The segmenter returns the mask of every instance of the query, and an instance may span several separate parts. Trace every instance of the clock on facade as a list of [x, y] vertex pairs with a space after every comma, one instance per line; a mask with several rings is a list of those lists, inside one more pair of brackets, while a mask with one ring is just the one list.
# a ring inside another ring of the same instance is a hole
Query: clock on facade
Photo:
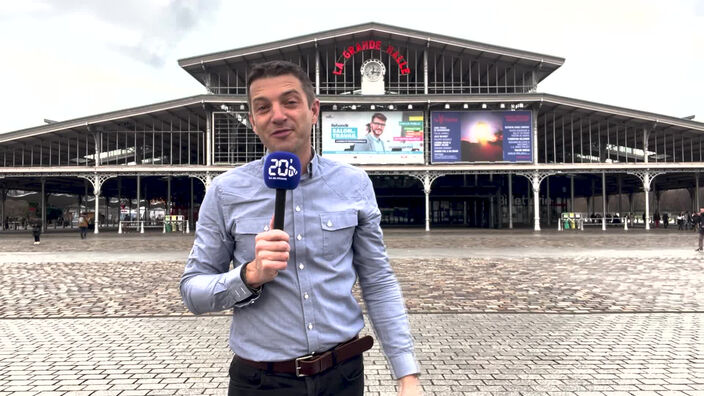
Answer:
[[364, 62], [361, 67], [361, 71], [362, 75], [368, 79], [368, 81], [374, 82], [380, 80], [385, 74], [385, 67], [383, 63], [379, 60], [375, 59], [371, 59]]

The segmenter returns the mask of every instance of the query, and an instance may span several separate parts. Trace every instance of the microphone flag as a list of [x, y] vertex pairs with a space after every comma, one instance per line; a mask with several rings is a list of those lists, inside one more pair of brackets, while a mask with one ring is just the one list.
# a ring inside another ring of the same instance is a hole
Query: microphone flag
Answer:
[[276, 189], [276, 199], [274, 219], [274, 228], [283, 230], [285, 209], [286, 191], [295, 189], [299, 184], [301, 172], [301, 166], [299, 158], [294, 154], [282, 151], [269, 153], [264, 161], [263, 176], [265, 184], [270, 188]]

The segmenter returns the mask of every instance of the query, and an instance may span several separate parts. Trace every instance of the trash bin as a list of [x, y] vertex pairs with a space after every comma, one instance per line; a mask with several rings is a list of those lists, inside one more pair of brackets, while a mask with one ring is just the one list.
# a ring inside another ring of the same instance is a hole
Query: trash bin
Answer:
[[170, 222], [166, 222], [165, 225], [165, 230], [167, 233], [172, 232], [172, 226]]

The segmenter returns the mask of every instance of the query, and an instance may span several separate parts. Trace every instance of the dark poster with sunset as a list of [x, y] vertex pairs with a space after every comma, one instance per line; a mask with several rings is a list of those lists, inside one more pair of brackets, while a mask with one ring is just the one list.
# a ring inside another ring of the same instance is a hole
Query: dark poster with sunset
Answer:
[[486, 111], [440, 111], [431, 113], [432, 151], [432, 163], [461, 162], [532, 162], [532, 154], [531, 111], [502, 111], [498, 112]]

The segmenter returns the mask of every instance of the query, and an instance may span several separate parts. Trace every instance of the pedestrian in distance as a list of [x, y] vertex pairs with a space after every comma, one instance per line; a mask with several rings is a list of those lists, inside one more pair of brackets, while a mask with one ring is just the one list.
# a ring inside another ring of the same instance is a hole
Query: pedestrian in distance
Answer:
[[691, 219], [691, 229], [697, 231], [699, 230], [699, 228], [702, 218], [702, 214], [700, 213], [692, 212]]
[[32, 232], [34, 239], [34, 245], [39, 245], [40, 243], [40, 238], [42, 226], [40, 221], [34, 221], [32, 224]]
[[666, 229], [668, 228], [669, 220], [670, 219], [668, 214], [667, 212], [663, 214], [662, 219], [665, 230]]
[[87, 234], [87, 230], [89, 226], [89, 224], [85, 213], [82, 213], [78, 220], [78, 224], [80, 232], [80, 237], [81, 239], [85, 239]]
[[698, 249], [695, 250], [702, 253], [704, 246], [704, 221], [701, 221], [702, 216], [704, 216], [704, 208], [700, 208], [700, 211], [697, 217], [700, 220], [696, 222], [696, 226], [698, 230], [699, 235], [698, 236]]
[[180, 292], [185, 305], [195, 314], [233, 309], [228, 343], [235, 355], [230, 364], [229, 395], [364, 395], [363, 352], [371, 347], [371, 336], [357, 336], [364, 326], [362, 311], [351, 290], [358, 280], [369, 316], [398, 385], [398, 395], [420, 395], [419, 370], [400, 287], [388, 261], [380, 225], [381, 216], [370, 179], [363, 170], [319, 156], [311, 146], [311, 127], [318, 122], [320, 105], [309, 77], [297, 64], [281, 61], [272, 61], [252, 66], [247, 83], [250, 126], [268, 151], [293, 153], [300, 159], [300, 184], [284, 196], [286, 217], [282, 229], [275, 229], [272, 217], [276, 193], [265, 185], [262, 175], [267, 168], [270, 175], [273, 167], [263, 158], [228, 171], [214, 179], [201, 204], [194, 242], [180, 284]]

